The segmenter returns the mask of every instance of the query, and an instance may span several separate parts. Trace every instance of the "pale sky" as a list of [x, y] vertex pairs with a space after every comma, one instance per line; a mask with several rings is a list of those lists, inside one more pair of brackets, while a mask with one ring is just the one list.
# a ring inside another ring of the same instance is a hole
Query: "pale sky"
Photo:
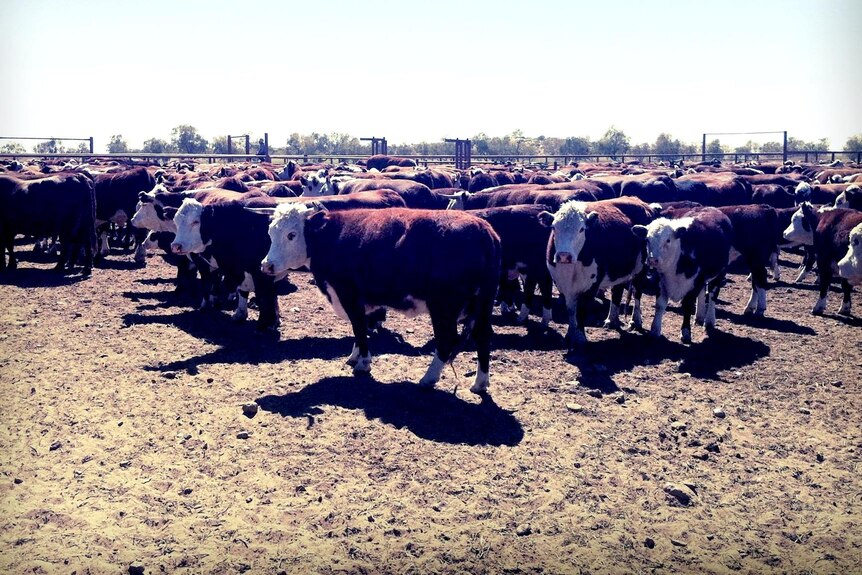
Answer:
[[152, 136], [169, 140], [172, 127], [191, 123], [207, 140], [219, 135], [269, 132], [271, 145], [283, 146], [290, 133], [341, 132], [359, 136], [385, 136], [394, 144], [485, 134], [502, 136], [520, 128], [526, 136], [600, 136], [613, 124], [637, 142], [653, 142], [661, 131], [688, 142], [700, 142], [702, 132], [788, 130], [789, 135], [809, 141], [829, 137], [832, 149], [840, 149], [848, 137], [862, 131], [862, 0], [628, 1], [502, 1], [438, 0], [427, 2], [369, 0], [200, 2], [179, 1], [0, 0], [0, 84], [2, 88], [0, 136], [95, 137], [96, 151], [104, 151], [111, 134], [121, 134], [133, 148]]

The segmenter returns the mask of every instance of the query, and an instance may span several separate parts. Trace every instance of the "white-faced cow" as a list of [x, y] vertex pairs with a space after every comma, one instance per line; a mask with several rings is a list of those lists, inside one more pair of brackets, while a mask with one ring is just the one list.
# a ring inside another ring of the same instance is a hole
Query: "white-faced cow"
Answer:
[[725, 214], [717, 209], [703, 208], [691, 216], [673, 220], [660, 218], [645, 226], [633, 226], [633, 231], [647, 242], [647, 263], [658, 272], [660, 283], [660, 293], [656, 299], [655, 314], [650, 333], [654, 337], [661, 337], [663, 317], [669, 301], [681, 301], [683, 314], [681, 340], [685, 343], [691, 343], [691, 318], [700, 293], [705, 292], [704, 305], [698, 310], [703, 309], [704, 324], [708, 331], [715, 327], [715, 299], [727, 266], [733, 237], [732, 224]]
[[445, 365], [453, 359], [460, 345], [457, 330], [458, 319], [466, 319], [465, 335], [469, 331], [477, 345], [478, 363], [476, 378], [471, 391], [482, 394], [489, 386], [489, 366], [492, 310], [500, 273], [501, 248], [499, 238], [487, 222], [465, 213], [406, 209], [329, 211], [294, 203], [277, 206], [269, 229], [271, 247], [260, 267], [268, 275], [278, 275], [308, 265], [318, 287], [330, 302], [337, 315], [351, 322], [355, 338], [354, 348], [347, 361], [357, 372], [369, 372], [371, 367], [366, 328], [366, 312], [378, 308], [391, 308], [408, 314], [429, 313], [438, 351], [419, 385], [433, 386], [439, 379]]
[[[555, 215], [545, 211], [539, 215], [541, 222], [552, 229], [547, 246], [546, 263], [553, 280], [566, 302], [569, 318], [568, 340], [570, 352], [586, 341], [585, 330], [586, 307], [599, 292], [611, 287], [612, 293], [609, 313], [605, 323], [606, 327], [619, 327], [619, 307], [624, 289], [643, 268], [643, 241], [632, 233], [632, 226], [646, 225], [653, 219], [654, 210], [634, 196], [588, 203], [580, 202], [566, 202]], [[640, 321], [638, 293], [635, 297], [635, 311], [633, 321], [637, 328]]]
[[849, 235], [848, 248], [846, 253], [842, 259], [838, 262], [838, 274], [852, 285], [862, 284], [862, 224], [859, 224], [852, 229]]

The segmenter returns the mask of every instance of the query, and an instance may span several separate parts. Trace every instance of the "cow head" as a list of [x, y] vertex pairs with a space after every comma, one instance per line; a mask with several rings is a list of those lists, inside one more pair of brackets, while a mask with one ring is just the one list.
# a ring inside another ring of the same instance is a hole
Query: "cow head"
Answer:
[[446, 208], [448, 210], [466, 210], [467, 199], [473, 194], [467, 191], [462, 191], [451, 194], [440, 194], [444, 198], [449, 199], [449, 202]]
[[301, 176], [300, 179], [303, 189], [301, 196], [306, 197], [315, 197], [325, 195], [327, 195], [330, 182], [327, 171], [324, 168], [316, 172], [309, 177]]
[[131, 224], [137, 228], [161, 231], [175, 232], [176, 228], [172, 220], [165, 215], [164, 208], [161, 202], [157, 199], [156, 194], [160, 192], [167, 192], [162, 184], [158, 184], [151, 192], [139, 192], [139, 202], [137, 203], [136, 210], [131, 220]]
[[849, 244], [847, 253], [838, 263], [838, 275], [845, 279], [850, 283], [855, 285], [862, 283], [862, 224], [859, 224], [851, 230], [849, 237]]
[[682, 241], [693, 221], [691, 217], [675, 219], [660, 218], [653, 221], [648, 226], [636, 225], [631, 229], [635, 235], [646, 241], [647, 259], [647, 265], [661, 272], [675, 273], [682, 250]]
[[791, 222], [788, 227], [784, 230], [783, 235], [784, 239], [795, 244], [813, 245], [814, 229], [813, 221], [815, 217], [814, 214], [814, 208], [810, 202], [803, 202], [791, 218]]
[[854, 185], [849, 186], [835, 199], [835, 208], [850, 208], [850, 198], [854, 196], [858, 196], [862, 199], [862, 188], [854, 184]]
[[268, 231], [271, 243], [269, 251], [261, 263], [261, 271], [266, 274], [276, 276], [280, 275], [291, 269], [297, 269], [309, 263], [309, 259], [305, 235], [306, 219], [324, 208], [319, 204], [307, 205], [303, 203], [291, 203], [278, 205], [273, 212]]
[[203, 205], [195, 199], [186, 198], [174, 216], [173, 220], [176, 227], [176, 236], [171, 245], [172, 253], [179, 255], [187, 255], [191, 253], [202, 253], [210, 242], [204, 243], [201, 232], [201, 221], [204, 209]]
[[577, 259], [585, 243], [587, 229], [594, 225], [598, 220], [597, 212], [586, 213], [587, 204], [583, 202], [565, 202], [556, 214], [544, 211], [539, 213], [538, 217], [540, 222], [547, 227], [552, 227], [552, 239], [555, 251], [554, 262], [558, 264], [569, 264]]
[[794, 192], [795, 198], [796, 203], [799, 204], [807, 200], [811, 197], [812, 189], [811, 185], [806, 182], [800, 182], [796, 187]]

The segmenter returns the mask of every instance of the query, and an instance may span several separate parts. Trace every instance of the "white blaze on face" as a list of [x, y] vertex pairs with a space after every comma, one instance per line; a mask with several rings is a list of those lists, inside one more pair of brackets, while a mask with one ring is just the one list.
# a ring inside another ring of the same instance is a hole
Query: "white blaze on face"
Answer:
[[835, 208], [849, 208], [849, 202], [847, 198], [847, 193], [845, 191], [838, 195], [835, 201]]
[[841, 277], [846, 279], [852, 284], [857, 285], [862, 283], [862, 224], [858, 224], [850, 233], [848, 251], [838, 263], [838, 273]]
[[201, 236], [201, 218], [203, 210], [202, 204], [196, 200], [187, 198], [183, 202], [173, 219], [176, 229], [176, 234], [175, 239], [171, 246], [173, 252], [179, 255], [185, 255], [191, 253], [200, 253], [204, 251], [206, 247]]
[[304, 204], [299, 203], [295, 204], [282, 204], [277, 206], [268, 230], [271, 242], [270, 249], [261, 264], [262, 269], [266, 274], [277, 275], [291, 269], [297, 269], [307, 264], [309, 260], [304, 232], [306, 218], [315, 211]]
[[577, 260], [581, 250], [584, 247], [588, 216], [585, 212], [586, 204], [582, 202], [566, 202], [554, 216], [553, 223], [555, 258], [555, 263], [571, 263]]
[[308, 178], [304, 178], [301, 180], [303, 188], [301, 196], [306, 197], [315, 197], [325, 195], [327, 195], [329, 190], [329, 184], [324, 170], [319, 170], [318, 172]]
[[804, 226], [804, 216], [803, 209], [799, 208], [792, 216], [790, 225], [784, 230], [783, 235], [784, 239], [798, 244], [813, 245], [813, 230], [806, 230]]
[[689, 227], [694, 219], [689, 217], [672, 220], [665, 218], [660, 218], [650, 223], [647, 227], [647, 259], [650, 266], [660, 271], [664, 271], [676, 274], [676, 269], [682, 249], [678, 231]]

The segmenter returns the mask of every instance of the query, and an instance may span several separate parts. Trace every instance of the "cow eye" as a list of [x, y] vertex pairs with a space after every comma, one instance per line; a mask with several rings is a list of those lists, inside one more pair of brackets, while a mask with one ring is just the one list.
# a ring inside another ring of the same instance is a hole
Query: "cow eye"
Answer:
[[295, 239], [296, 235], [296, 233], [294, 232], [290, 232], [287, 234], [287, 238], [289, 241], [293, 241]]

